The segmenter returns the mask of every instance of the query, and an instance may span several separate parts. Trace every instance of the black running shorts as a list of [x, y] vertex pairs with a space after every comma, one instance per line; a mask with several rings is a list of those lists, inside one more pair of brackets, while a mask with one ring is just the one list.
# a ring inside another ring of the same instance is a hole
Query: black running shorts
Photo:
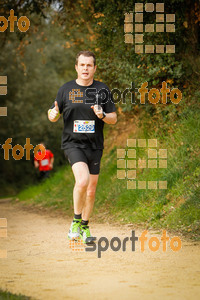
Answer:
[[81, 148], [73, 147], [75, 148], [64, 149], [64, 153], [68, 160], [71, 166], [75, 163], [78, 162], [85, 162], [88, 166], [90, 174], [99, 174], [100, 170], [100, 163], [103, 152], [103, 150], [99, 149]]

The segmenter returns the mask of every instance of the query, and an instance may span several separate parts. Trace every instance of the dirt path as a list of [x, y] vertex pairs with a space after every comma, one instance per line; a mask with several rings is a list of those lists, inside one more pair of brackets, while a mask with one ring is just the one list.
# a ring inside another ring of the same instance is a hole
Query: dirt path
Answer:
[[[27, 211], [18, 205], [12, 205], [8, 202], [0, 202], [0, 218], [7, 218], [8, 226], [8, 237], [0, 239], [0, 249], [7, 249], [7, 258], [0, 258], [0, 288], [9, 290], [14, 293], [21, 293], [36, 299], [60, 300], [65, 299], [137, 299], [141, 300], [146, 299], [182, 299], [200, 299], [200, 243], [182, 241], [182, 250], [173, 253], [168, 243], [167, 251], [163, 252], [161, 246], [157, 252], [150, 251], [146, 241], [145, 246], [145, 252], [141, 252], [139, 242], [136, 242], [136, 251], [131, 251], [131, 241], [126, 242], [127, 251], [123, 252], [121, 249], [116, 253], [109, 248], [106, 252], [102, 252], [101, 258], [97, 258], [97, 252], [73, 251], [65, 237], [72, 219]], [[131, 236], [131, 230], [135, 230], [136, 236], [140, 236], [142, 231], [130, 226], [113, 226], [109, 224], [95, 224], [92, 220], [91, 224], [92, 230], [98, 237], [104, 236], [110, 239], [116, 236], [122, 239]], [[160, 238], [162, 234], [151, 231], [148, 237], [156, 236]], [[170, 239], [174, 236], [169, 233]]]

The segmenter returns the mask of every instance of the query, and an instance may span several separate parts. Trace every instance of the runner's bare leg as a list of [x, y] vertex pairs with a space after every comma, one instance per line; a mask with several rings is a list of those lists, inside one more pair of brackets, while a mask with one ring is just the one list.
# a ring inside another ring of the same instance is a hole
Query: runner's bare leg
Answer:
[[74, 174], [75, 180], [75, 184], [73, 192], [74, 208], [74, 213], [77, 214], [77, 215], [82, 213], [83, 208], [86, 201], [86, 198], [87, 188], [89, 184], [89, 180], [90, 176], [88, 167], [86, 163], [84, 162], [78, 162], [72, 165], [72, 170]]
[[98, 180], [99, 175], [96, 175], [90, 174], [88, 188], [87, 186], [86, 199], [85, 204], [84, 204], [82, 212], [82, 219], [85, 220], [89, 220], [89, 218], [90, 216], [94, 205], [95, 199], [96, 188]]

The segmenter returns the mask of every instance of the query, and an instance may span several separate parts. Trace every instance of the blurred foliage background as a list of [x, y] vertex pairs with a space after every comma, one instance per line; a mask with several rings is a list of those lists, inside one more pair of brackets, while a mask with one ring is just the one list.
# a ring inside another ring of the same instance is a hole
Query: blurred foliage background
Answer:
[[[142, 106], [138, 102], [134, 105], [128, 99], [126, 104], [117, 103], [118, 111], [123, 114], [139, 114], [142, 124], [147, 115], [156, 118], [155, 133], [159, 126], [167, 132], [170, 128], [168, 122], [179, 117], [187, 105], [193, 105], [195, 111], [199, 111], [200, 47], [200, 33], [199, 29], [200, 15], [200, 2], [196, 0], [165, 0], [165, 13], [176, 13], [176, 33], [161, 33], [145, 34], [145, 44], [176, 44], [176, 54], [135, 54], [133, 44], [124, 44], [124, 14], [133, 11], [135, 2], [147, 3], [149, 1], [89, 0], [44, 1], [38, 0], [29, 0], [25, 1], [17, 0], [0, 1], [0, 15], [8, 18], [12, 8], [18, 18], [25, 14], [30, 20], [31, 24], [29, 29], [25, 34], [19, 31], [15, 21], [15, 31], [10, 33], [9, 28], [4, 32], [0, 32], [0, 75], [8, 76], [8, 94], [0, 97], [2, 106], [8, 106], [8, 117], [0, 117], [0, 144], [4, 144], [5, 140], [11, 136], [12, 140], [12, 146], [19, 144], [23, 146], [29, 137], [35, 147], [40, 141], [44, 141], [47, 147], [56, 155], [55, 164], [55, 170], [66, 163], [63, 153], [60, 149], [61, 135], [63, 125], [61, 121], [52, 125], [47, 118], [47, 110], [53, 102], [60, 86], [77, 77], [74, 67], [76, 53], [81, 50], [90, 50], [96, 52], [98, 68], [95, 79], [103, 81], [112, 89], [117, 87], [121, 90], [131, 87], [131, 82], [134, 82], [136, 87], [140, 87], [143, 82], [148, 81], [148, 87], [156, 87], [160, 89], [163, 81], [167, 82], [170, 89], [177, 87], [182, 91], [184, 102], [179, 106], [168, 104], [164, 106], [147, 103]], [[35, 171], [32, 162], [24, 159], [15, 162], [10, 152], [10, 161], [3, 160], [3, 150], [0, 148], [0, 174], [1, 194], [14, 193], [25, 185], [36, 181]], [[144, 15], [144, 22], [155, 23], [155, 12]], [[151, 4], [157, 1], [151, 0]]]

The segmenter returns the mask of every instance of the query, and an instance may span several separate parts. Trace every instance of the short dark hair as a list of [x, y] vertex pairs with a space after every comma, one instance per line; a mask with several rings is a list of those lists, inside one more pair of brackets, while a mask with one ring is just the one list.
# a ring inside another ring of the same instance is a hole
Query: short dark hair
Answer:
[[45, 142], [43, 141], [42, 141], [38, 144], [43, 144], [46, 149], [46, 147]]
[[90, 51], [81, 51], [77, 54], [76, 59], [76, 65], [78, 65], [78, 59], [80, 55], [82, 55], [86, 57], [93, 57], [94, 65], [95, 67], [96, 63], [96, 58], [94, 53]]

